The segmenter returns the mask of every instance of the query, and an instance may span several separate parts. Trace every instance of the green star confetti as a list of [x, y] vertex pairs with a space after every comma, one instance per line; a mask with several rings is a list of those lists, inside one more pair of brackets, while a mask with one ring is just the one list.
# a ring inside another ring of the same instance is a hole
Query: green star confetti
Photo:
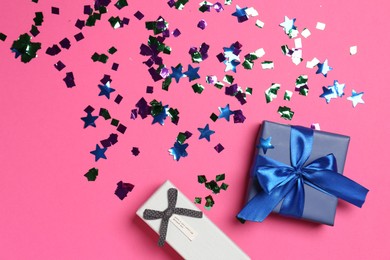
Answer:
[[287, 120], [291, 120], [293, 117], [294, 113], [289, 107], [285, 106], [281, 106], [278, 108], [278, 112], [281, 116], [283, 118]]
[[293, 94], [293, 92], [288, 90], [286, 90], [284, 96], [284, 100], [290, 101]]
[[204, 88], [201, 84], [197, 83], [193, 85], [192, 84], [192, 88], [195, 94], [196, 93], [201, 94], [203, 92]]
[[107, 62], [108, 58], [109, 57], [105, 54], [99, 54], [95, 52], [91, 57], [91, 59], [95, 62], [100, 62], [105, 64]]
[[32, 37], [31, 37], [26, 33], [19, 36], [18, 40], [14, 41], [11, 47], [12, 52], [16, 53], [15, 54], [15, 58], [17, 58], [21, 55], [21, 61], [25, 63], [30, 62], [33, 58], [37, 57], [37, 51], [42, 48], [41, 47], [41, 43], [30, 42]]
[[84, 176], [86, 177], [88, 181], [95, 181], [97, 176], [98, 176], [98, 169], [96, 168], [91, 168]]
[[265, 92], [266, 103], [270, 103], [274, 99], [277, 97], [277, 93], [280, 88], [280, 84], [276, 83], [272, 83], [272, 84]]
[[200, 197], [195, 197], [194, 202], [196, 204], [201, 204], [202, 202], [202, 198]]
[[198, 181], [201, 185], [202, 184], [207, 182], [207, 179], [205, 175], [198, 175]]

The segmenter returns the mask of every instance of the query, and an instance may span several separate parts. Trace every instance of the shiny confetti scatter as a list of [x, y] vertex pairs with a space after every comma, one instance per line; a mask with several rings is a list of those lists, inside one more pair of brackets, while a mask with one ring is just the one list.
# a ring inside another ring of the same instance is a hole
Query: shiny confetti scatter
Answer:
[[261, 148], [264, 154], [266, 154], [268, 149], [274, 149], [274, 147], [271, 143], [271, 141], [272, 137], [269, 137], [265, 139], [261, 138], [260, 141], [260, 146], [259, 144], [258, 148]]
[[278, 109], [278, 113], [280, 114], [282, 118], [288, 120], [292, 120], [294, 113], [289, 107], [285, 106], [280, 106]]
[[37, 57], [37, 51], [42, 48], [41, 47], [41, 43], [35, 42], [31, 42], [31, 38], [27, 33], [20, 35], [18, 39], [14, 41], [11, 47], [11, 51], [15, 54], [15, 58], [21, 57], [21, 61], [24, 63], [28, 63], [29, 62], [33, 59]]

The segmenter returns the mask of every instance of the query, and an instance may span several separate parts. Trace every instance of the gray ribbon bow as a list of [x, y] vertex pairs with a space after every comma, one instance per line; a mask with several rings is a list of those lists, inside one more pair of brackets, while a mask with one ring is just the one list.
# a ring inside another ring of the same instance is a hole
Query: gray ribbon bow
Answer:
[[161, 221], [159, 233], [160, 235], [158, 243], [159, 247], [164, 245], [167, 233], [168, 225], [170, 217], [174, 214], [181, 215], [198, 218], [202, 218], [203, 213], [201, 211], [197, 211], [183, 208], [176, 208], [177, 196], [178, 191], [174, 188], [170, 188], [168, 191], [168, 208], [163, 211], [152, 210], [150, 209], [145, 209], [143, 213], [143, 219], [149, 220], [162, 219]]

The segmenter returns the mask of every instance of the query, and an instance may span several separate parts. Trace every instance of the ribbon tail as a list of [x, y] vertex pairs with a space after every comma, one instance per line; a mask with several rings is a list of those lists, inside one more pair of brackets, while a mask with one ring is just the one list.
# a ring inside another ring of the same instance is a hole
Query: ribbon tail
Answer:
[[186, 216], [197, 218], [202, 218], [203, 214], [201, 211], [199, 211], [183, 208], [175, 208], [174, 210], [174, 214], [176, 214]]
[[296, 186], [288, 193], [286, 195], [284, 199], [279, 213], [285, 215], [291, 216], [299, 218], [302, 217], [303, 211], [304, 209], [305, 195], [302, 178], [298, 178], [296, 184]]
[[160, 235], [158, 243], [159, 246], [163, 246], [165, 243], [166, 238], [167, 234], [169, 219], [170, 218], [163, 218], [161, 222], [160, 227], [159, 233]]
[[284, 197], [291, 189], [293, 186], [291, 185], [296, 183], [291, 182], [287, 184], [276, 188], [269, 194], [268, 194], [263, 191], [260, 192], [248, 202], [242, 210], [238, 213], [237, 218], [247, 220], [258, 222], [262, 222], [272, 211]]
[[367, 194], [369, 190], [359, 184], [348, 178], [336, 172], [326, 170], [324, 171], [318, 170], [320, 171], [313, 172], [309, 174], [305, 174], [305, 177], [308, 181], [329, 193], [356, 206], [360, 207], [364, 204]]

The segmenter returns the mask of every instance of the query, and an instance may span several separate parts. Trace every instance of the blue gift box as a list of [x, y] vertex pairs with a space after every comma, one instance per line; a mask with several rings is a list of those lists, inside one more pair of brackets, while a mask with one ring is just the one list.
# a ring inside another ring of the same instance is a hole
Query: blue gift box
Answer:
[[271, 211], [284, 215], [334, 226], [334, 221], [338, 198], [345, 200], [357, 206], [361, 207], [364, 202], [368, 190], [362, 186], [342, 175], [348, 149], [350, 138], [347, 136], [325, 132], [297, 126], [292, 126], [264, 121], [259, 134], [256, 152], [250, 174], [248, 188], [247, 203], [237, 216], [240, 219], [260, 222], [264, 220]]

